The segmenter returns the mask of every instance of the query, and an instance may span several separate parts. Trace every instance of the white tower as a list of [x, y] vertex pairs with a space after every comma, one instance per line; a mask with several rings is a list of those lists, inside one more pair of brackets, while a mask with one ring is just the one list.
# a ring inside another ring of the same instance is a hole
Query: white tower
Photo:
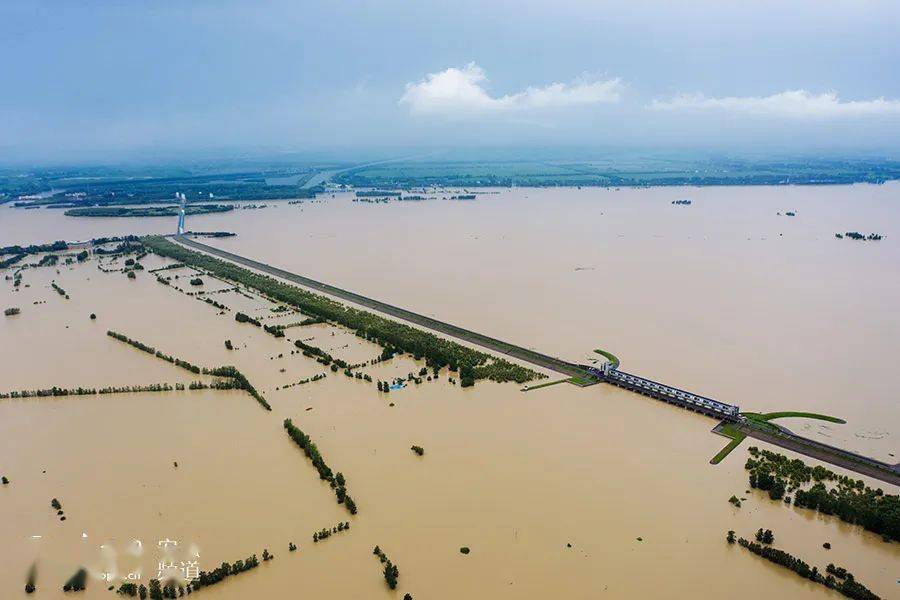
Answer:
[[186, 198], [185, 194], [176, 191], [176, 197], [180, 202], [180, 207], [178, 219], [177, 231], [177, 235], [182, 235], [185, 230], [186, 202]]

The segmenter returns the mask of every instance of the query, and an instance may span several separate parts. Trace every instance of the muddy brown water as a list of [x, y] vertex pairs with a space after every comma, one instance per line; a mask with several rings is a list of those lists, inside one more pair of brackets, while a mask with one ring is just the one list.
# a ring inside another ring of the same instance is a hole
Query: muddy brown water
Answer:
[[[0, 471], [12, 481], [0, 491], [0, 597], [20, 597], [29, 565], [38, 559], [38, 597], [62, 597], [61, 584], [81, 564], [100, 572], [156, 577], [160, 561], [196, 561], [205, 569], [269, 549], [277, 559], [201, 593], [220, 598], [271, 597], [414, 598], [689, 597], [819, 597], [832, 594], [723, 541], [727, 529], [749, 538], [759, 526], [775, 530], [776, 545], [822, 568], [829, 562], [845, 566], [881, 597], [896, 597], [900, 550], [857, 528], [747, 492], [744, 446], [715, 468], [707, 461], [727, 441], [709, 433], [713, 421], [605, 385], [581, 390], [563, 384], [523, 394], [515, 384], [482, 383], [464, 391], [442, 379], [379, 396], [373, 385], [328, 372], [327, 379], [278, 391], [274, 388], [324, 372], [316, 362], [289, 352], [293, 347], [140, 273], [136, 280], [98, 270], [93, 260], [81, 266], [26, 270], [20, 291], [3, 281], [0, 305], [22, 307], [21, 315], [0, 320], [0, 389], [189, 382], [197, 377], [106, 337], [111, 328], [202, 366], [235, 363], [274, 406], [270, 414], [244, 393], [203, 391], [0, 401]], [[472, 202], [352, 203], [345, 194], [320, 204], [277, 204], [265, 210], [188, 219], [191, 228], [236, 230], [240, 236], [211, 242], [226, 249], [564, 358], [582, 361], [598, 345], [619, 354], [623, 368], [754, 410], [811, 410], [846, 418], [847, 426], [786, 420], [796, 430], [888, 460], [895, 454], [900, 411], [890, 377], [900, 341], [897, 184], [883, 186], [613, 190], [501, 190]], [[0, 207], [0, 245], [171, 229], [166, 219], [72, 219], [48, 210], [18, 211]], [[344, 473], [361, 513], [351, 519], [281, 427], [288, 416], [315, 439], [330, 466]], [[287, 329], [287, 339], [306, 339], [354, 362], [375, 358], [381, 350], [331, 326]], [[271, 324], [301, 320], [299, 315], [273, 313], [264, 301], [229, 292], [210, 296]], [[387, 591], [371, 547], [377, 544], [400, 566], [399, 593]], [[363, 369], [379, 380], [419, 370], [409, 357]], [[352, 529], [313, 545], [311, 532], [347, 519]], [[835, 240], [834, 231], [886, 233], [881, 243]], [[104, 583], [92, 578], [85, 598], [109, 597]], [[59, 498], [68, 519], [61, 523], [49, 504]], [[179, 270], [178, 286], [191, 291], [189, 270]], [[48, 287], [53, 278], [71, 295], [67, 301]], [[166, 538], [180, 543], [166, 555], [157, 546]], [[747, 499], [738, 510], [726, 501], [733, 494]], [[692, 198], [691, 207], [670, 205], [677, 198]], [[426, 448], [421, 459], [408, 449], [414, 443]], [[164, 264], [150, 256], [147, 269]]]

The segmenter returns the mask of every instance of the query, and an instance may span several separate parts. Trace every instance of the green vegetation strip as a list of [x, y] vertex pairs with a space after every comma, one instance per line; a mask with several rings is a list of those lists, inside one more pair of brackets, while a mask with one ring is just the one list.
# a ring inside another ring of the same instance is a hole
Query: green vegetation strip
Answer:
[[607, 351], [600, 349], [595, 349], [594, 352], [601, 355], [605, 358], [612, 363], [613, 368], [618, 369], [620, 362], [618, 358], [613, 354]]
[[[102, 207], [90, 207], [74, 208], [64, 211], [65, 216], [80, 217], [170, 217], [178, 215], [180, 210], [178, 206], [144, 207], [136, 208], [106, 206]], [[185, 215], [198, 215], [214, 213], [228, 212], [234, 209], [234, 205], [193, 205], [186, 207]]]
[[[50, 397], [80, 396], [87, 395], [156, 392], [181, 391], [185, 389], [184, 384], [178, 383], [174, 385], [165, 383], [141, 385], [96, 388], [86, 388], [82, 387], [70, 388], [63, 388], [56, 386], [44, 389], [12, 391], [0, 394], [0, 399], [20, 399]], [[190, 389], [200, 389], [195, 386]]]
[[788, 411], [781, 412], [761, 413], [741, 413], [747, 418], [752, 420], [765, 422], [781, 418], [806, 418], [820, 420], [840, 424], [845, 424], [846, 420], [831, 416], [817, 413]]
[[451, 370], [460, 369], [461, 380], [490, 379], [498, 382], [513, 381], [521, 384], [544, 376], [532, 370], [415, 328], [366, 311], [346, 306], [336, 301], [213, 257], [187, 249], [161, 237], [152, 236], [144, 239], [144, 244], [157, 253], [231, 281], [241, 283], [279, 301], [299, 309], [303, 313], [347, 327], [366, 339], [375, 340], [383, 345], [395, 347], [418, 358], [425, 357], [430, 366], [449, 366]]
[[563, 379], [553, 381], [546, 382], [524, 387], [522, 391], [526, 392], [535, 390], [559, 384], [564, 383], [570, 382], [571, 378], [567, 378]]
[[572, 384], [581, 387], [586, 387], [596, 384], [601, 380], [587, 376], [581, 377], [577, 376], [573, 376], [566, 381]]
[[738, 430], [732, 424], [725, 424], [718, 428], [719, 433], [733, 439], [709, 461], [711, 464], [716, 465], [720, 463], [732, 451], [740, 445], [746, 437], [746, 434]]

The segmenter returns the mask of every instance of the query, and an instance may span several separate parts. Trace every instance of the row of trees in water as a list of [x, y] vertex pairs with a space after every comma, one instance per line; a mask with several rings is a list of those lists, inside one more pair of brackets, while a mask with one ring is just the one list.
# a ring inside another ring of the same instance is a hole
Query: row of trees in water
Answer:
[[195, 374], [199, 374], [203, 371], [200, 367], [189, 362], [166, 354], [151, 346], [145, 344], [137, 340], [132, 339], [125, 335], [108, 329], [107, 335], [142, 351], [155, 356], [170, 363], [187, 370]]
[[391, 561], [380, 547], [376, 545], [372, 553], [377, 556], [383, 565], [383, 575], [387, 584], [390, 589], [396, 589], [399, 576], [399, 568]]
[[210, 369], [204, 369], [202, 373], [217, 377], [223, 377], [231, 379], [234, 383], [234, 389], [240, 389], [245, 391], [267, 410], [273, 410], [266, 400], [241, 372], [235, 366], [223, 366]]
[[161, 237], [145, 237], [145, 244], [155, 252], [196, 268], [208, 271], [219, 277], [241, 283], [300, 310], [306, 314], [345, 326], [366, 338], [404, 351], [420, 359], [424, 357], [431, 366], [470, 367], [472, 378], [465, 379], [467, 384], [477, 379], [487, 378], [497, 381], [513, 381], [523, 383], [539, 377], [534, 371], [437, 336], [431, 333], [366, 311], [343, 305], [338, 302], [223, 261], [179, 246]]
[[130, 393], [162, 392], [192, 390], [204, 390], [208, 389], [221, 390], [242, 390], [247, 391], [246, 386], [249, 382], [245, 383], [238, 378], [233, 377], [229, 378], [216, 380], [209, 384], [201, 381], [193, 381], [186, 386], [182, 383], [171, 384], [165, 383], [142, 385], [95, 388], [80, 387], [72, 388], [65, 388], [55, 387], [45, 389], [13, 391], [0, 394], [0, 399], [22, 399], [38, 397], [56, 397]]
[[216, 389], [239, 389], [245, 391], [267, 410], [272, 411], [271, 407], [266, 400], [241, 372], [235, 366], [224, 366], [213, 368], [202, 368], [189, 362], [166, 354], [150, 346], [119, 333], [109, 330], [107, 335], [157, 357], [196, 374], [201, 374], [230, 379], [232, 382], [230, 386], [220, 383], [215, 383], [209, 387]]
[[[750, 456], [744, 467], [750, 472], [749, 481], [751, 486], [769, 492], [770, 498], [779, 499], [786, 493], [793, 493], [793, 506], [811, 509], [827, 515], [835, 515], [846, 522], [859, 525], [882, 536], [887, 541], [900, 539], [900, 496], [885, 494], [881, 488], [869, 488], [863, 481], [840, 475], [822, 466], [809, 467], [800, 459], [790, 459], [784, 455], [755, 447], [749, 447]], [[813, 481], [811, 488], [804, 487]]]
[[335, 474], [325, 461], [315, 444], [310, 437], [292, 423], [290, 418], [284, 420], [284, 428], [293, 441], [301, 448], [317, 470], [321, 479], [327, 481], [335, 492], [338, 503], [343, 504], [351, 514], [355, 515], [358, 511], [355, 502], [346, 490], [346, 480], [340, 471]]
[[335, 359], [328, 353], [318, 347], [307, 344], [300, 340], [295, 340], [294, 345], [301, 350], [304, 356], [316, 359], [320, 364], [327, 366], [335, 362]]
[[28, 246], [12, 245], [0, 247], [0, 256], [8, 254], [38, 254], [48, 252], [61, 252], [68, 249], [68, 244], [64, 241], [60, 240], [55, 242], [43, 244], [33, 244]]
[[[138, 597], [142, 600], [149, 598], [153, 600], [161, 600], [180, 597], [206, 587], [217, 584], [229, 577], [254, 569], [260, 565], [260, 561], [255, 554], [243, 560], [238, 560], [233, 563], [224, 562], [218, 567], [210, 571], [200, 571], [198, 576], [184, 585], [170, 581], [164, 584], [158, 579], [151, 579], [148, 587], [130, 582], [122, 583], [116, 592], [121, 596]], [[262, 554], [262, 561], [267, 562], [275, 557], [265, 549]]]
[[[15, 245], [0, 247], [0, 256], [12, 255], [0, 261], [0, 269], [7, 268], [14, 265], [23, 260], [26, 256], [35, 254], [46, 253], [61, 252], [68, 249], [68, 244], [64, 241], [57, 241], [52, 243], [32, 245], [27, 246]], [[58, 257], [49, 253], [41, 259], [37, 266], [46, 266], [50, 264], [56, 264]]]
[[319, 531], [314, 533], [312, 537], [314, 543], [324, 540], [333, 535], [350, 529], [350, 522], [343, 522], [331, 528], [323, 528]]
[[185, 389], [184, 384], [177, 384], [159, 383], [145, 385], [123, 386], [114, 386], [99, 388], [78, 387], [74, 388], [63, 388], [55, 386], [50, 388], [33, 390], [23, 390], [0, 393], [0, 399], [22, 399], [40, 397], [54, 397], [77, 396], [105, 394], [132, 393], [180, 391]]
[[[34, 244], [26, 246], [16, 245], [11, 245], [0, 247], [0, 256], [11, 255], [10, 257], [0, 261], [0, 268], [6, 268], [19, 262], [29, 255], [45, 253], [49, 253], [62, 252], [68, 250], [69, 246], [67, 242], [60, 240], [51, 243], [39, 244]], [[138, 236], [124, 236], [122, 237], [114, 237], [96, 238], [91, 241], [92, 245], [97, 246], [114, 241], [133, 242], [138, 242]], [[82, 250], [76, 255], [77, 261], [82, 262], [88, 258], [88, 251]], [[98, 254], [110, 253], [104, 252], [102, 248], [98, 248]]]
[[312, 382], [318, 381], [327, 377], [327, 373], [321, 373], [314, 376], [295, 382], [287, 384], [275, 389], [286, 389], [305, 384]]
[[28, 255], [24, 254], [13, 254], [13, 255], [1, 260], [0, 261], [0, 269], [4, 269], [13, 266], [22, 260]]
[[[839, 569], [830, 564], [826, 570], [827, 575], [823, 576], [815, 566], [811, 566], [801, 559], [779, 549], [760, 543], [750, 541], [744, 538], [737, 539], [738, 545], [767, 560], [791, 570], [802, 577], [836, 591], [849, 598], [857, 600], [880, 600], [880, 598], [865, 586], [854, 579], [852, 575], [844, 569]], [[734, 543], [734, 531], [730, 531], [726, 540], [730, 543]]]

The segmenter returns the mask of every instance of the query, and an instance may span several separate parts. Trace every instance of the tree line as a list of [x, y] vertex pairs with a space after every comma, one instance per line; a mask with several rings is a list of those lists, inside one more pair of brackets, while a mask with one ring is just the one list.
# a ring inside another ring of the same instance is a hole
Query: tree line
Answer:
[[159, 383], [155, 384], [126, 386], [115, 386], [100, 388], [88, 388], [84, 387], [68, 388], [53, 387], [44, 389], [15, 391], [0, 393], [0, 399], [22, 399], [38, 397], [57, 397], [107, 394], [130, 393], [157, 392], [179, 391], [185, 389], [183, 384], [177, 384]]
[[145, 245], [159, 254], [212, 273], [219, 277], [244, 284], [312, 316], [336, 323], [357, 332], [360, 336], [386, 346], [391, 346], [413, 355], [418, 359], [425, 358], [429, 366], [449, 367], [454, 371], [460, 366], [473, 368], [471, 380], [467, 377], [466, 383], [485, 378], [497, 381], [514, 381], [522, 383], [539, 377], [538, 373], [531, 370], [407, 325], [366, 311], [343, 305], [338, 302], [212, 257], [186, 249], [160, 237], [153, 236], [144, 239]]
[[[880, 600], [880, 598], [863, 585], [853, 579], [852, 575], [840, 580], [833, 572], [829, 572], [827, 576], [823, 576], [815, 566], [811, 567], [804, 561], [784, 551], [760, 543], [748, 541], [744, 538], [738, 538], [738, 545], [763, 558], [793, 571], [800, 576], [834, 590], [849, 598], [857, 600]], [[729, 532], [729, 543], [733, 543], [733, 532]]]
[[312, 537], [314, 543], [324, 540], [334, 534], [342, 532], [350, 529], [350, 522], [343, 522], [330, 528], [323, 528], [319, 531], [314, 533]]
[[107, 335], [149, 354], [156, 356], [156, 357], [187, 370], [195, 374], [200, 374], [203, 369], [189, 362], [166, 354], [156, 349], [137, 340], [132, 339], [125, 335], [108, 329]]
[[310, 382], [318, 381], [327, 377], [327, 373], [321, 373], [314, 376], [295, 382], [284, 385], [285, 386], [276, 387], [276, 390], [282, 389], [286, 389], [297, 386], [306, 384]]
[[141, 342], [130, 338], [122, 334], [109, 330], [107, 335], [163, 360], [174, 364], [195, 374], [201, 374], [231, 379], [233, 382], [231, 387], [226, 387], [221, 384], [214, 384], [210, 387], [217, 389], [239, 389], [245, 391], [267, 410], [272, 411], [271, 407], [266, 400], [241, 372], [235, 366], [224, 366], [213, 368], [201, 368], [187, 361], [173, 357]]
[[351, 514], [355, 515], [358, 511], [355, 502], [346, 490], [346, 480], [340, 471], [335, 474], [325, 461], [315, 444], [310, 437], [292, 423], [292, 419], [287, 418], [283, 424], [285, 429], [293, 441], [301, 448], [317, 470], [321, 479], [327, 481], [335, 492], [338, 503], [343, 504]]
[[393, 564], [384, 552], [376, 545], [372, 553], [376, 555], [384, 566], [383, 573], [384, 578], [387, 584], [390, 589], [396, 589], [399, 576], [399, 570], [397, 566]]
[[327, 366], [336, 360], [332, 356], [323, 350], [315, 346], [310, 345], [300, 340], [295, 340], [294, 345], [302, 351], [303, 355], [307, 357], [316, 358], [319, 363]]
[[[826, 515], [835, 515], [845, 522], [859, 525], [872, 532], [880, 535], [887, 541], [900, 539], [900, 496], [887, 494], [880, 488], [869, 488], [863, 481], [837, 474], [822, 466], [811, 467], [798, 459], [791, 460], [787, 456], [767, 450], [762, 450], [754, 446], [749, 448], [750, 457], [745, 464], [745, 469], [749, 471], [750, 486], [768, 492], [771, 498], [779, 499], [787, 493], [794, 493], [792, 501], [795, 506], [815, 510]], [[810, 482], [815, 482], [810, 488], [804, 489]]]

